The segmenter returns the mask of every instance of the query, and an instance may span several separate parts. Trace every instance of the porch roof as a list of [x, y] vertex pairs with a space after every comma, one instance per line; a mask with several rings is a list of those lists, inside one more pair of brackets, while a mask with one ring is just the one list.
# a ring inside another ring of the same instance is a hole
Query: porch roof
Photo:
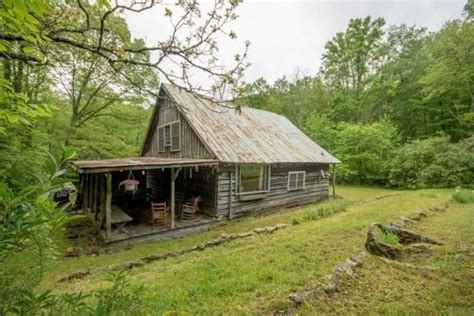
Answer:
[[200, 159], [178, 158], [167, 158], [145, 157], [134, 157], [132, 158], [106, 159], [98, 160], [82, 160], [74, 161], [73, 163], [78, 169], [79, 173], [99, 173], [112, 171], [129, 170], [143, 170], [165, 168], [187, 167], [200, 166], [210, 166], [218, 164], [218, 160], [210, 159]]

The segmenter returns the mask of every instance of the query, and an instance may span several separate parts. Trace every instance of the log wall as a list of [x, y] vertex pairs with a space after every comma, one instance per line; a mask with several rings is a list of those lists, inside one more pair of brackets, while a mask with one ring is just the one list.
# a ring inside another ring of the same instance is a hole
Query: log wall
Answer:
[[[247, 201], [241, 201], [240, 195], [236, 194], [236, 180], [235, 165], [221, 165], [219, 169], [217, 178], [218, 182], [216, 207], [218, 215], [228, 216], [229, 212], [229, 200], [230, 204], [232, 217], [237, 217], [245, 214], [270, 208], [281, 207], [287, 207], [302, 204], [320, 201], [328, 197], [329, 193], [329, 179], [322, 179], [321, 174], [321, 169], [328, 171], [329, 165], [321, 164], [273, 164], [271, 167], [270, 191], [265, 194], [265, 198], [257, 200]], [[288, 171], [306, 171], [305, 182], [305, 188], [300, 190], [288, 191]], [[230, 172], [232, 172], [231, 180], [230, 182]], [[229, 197], [229, 188], [231, 189]]]

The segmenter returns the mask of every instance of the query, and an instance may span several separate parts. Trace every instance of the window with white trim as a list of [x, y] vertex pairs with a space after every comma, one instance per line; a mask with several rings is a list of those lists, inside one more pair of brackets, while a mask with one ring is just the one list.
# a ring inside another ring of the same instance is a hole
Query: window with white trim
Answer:
[[171, 151], [180, 151], [180, 122], [178, 121], [173, 122], [161, 125], [158, 129], [158, 152], [164, 152], [167, 147], [169, 147]]
[[288, 191], [299, 190], [304, 189], [305, 187], [305, 171], [290, 171], [288, 174]]

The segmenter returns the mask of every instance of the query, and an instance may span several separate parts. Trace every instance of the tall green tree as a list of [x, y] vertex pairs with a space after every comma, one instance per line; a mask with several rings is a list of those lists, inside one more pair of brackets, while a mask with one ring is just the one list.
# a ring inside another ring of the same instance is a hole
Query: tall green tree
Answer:
[[385, 22], [383, 18], [379, 18], [374, 20], [369, 16], [365, 18], [351, 19], [345, 32], [337, 33], [333, 39], [326, 44], [326, 50], [322, 58], [322, 64], [320, 72], [324, 80], [331, 88], [335, 89], [337, 95], [334, 101], [333, 116], [340, 120], [353, 121], [361, 121], [366, 120], [369, 113], [365, 106], [367, 97], [366, 93], [370, 76], [374, 74], [380, 68], [384, 61], [383, 58], [386, 52], [383, 42], [383, 37], [384, 33], [383, 28]]
[[455, 20], [447, 23], [432, 39], [425, 47], [426, 51], [430, 58], [426, 73], [420, 81], [422, 84], [426, 102], [433, 104], [433, 111], [436, 115], [435, 120], [437, 129], [451, 136], [456, 140], [467, 136], [473, 131], [474, 125], [474, 22], [471, 18], [464, 20]]

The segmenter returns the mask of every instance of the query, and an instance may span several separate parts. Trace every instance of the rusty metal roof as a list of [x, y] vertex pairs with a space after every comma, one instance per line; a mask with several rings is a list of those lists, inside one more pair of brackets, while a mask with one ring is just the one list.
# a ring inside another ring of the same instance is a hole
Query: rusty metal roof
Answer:
[[84, 160], [74, 161], [73, 163], [78, 169], [80, 173], [96, 173], [109, 171], [130, 170], [141, 170], [161, 168], [181, 167], [185, 167], [217, 165], [219, 161], [210, 159], [198, 159], [176, 158], [136, 157], [135, 157], [133, 158], [107, 159], [99, 160]]
[[246, 107], [242, 107], [240, 115], [234, 108], [227, 108], [175, 86], [167, 84], [161, 84], [168, 94], [177, 104], [181, 111], [195, 131], [207, 146], [215, 155], [217, 159], [223, 162], [242, 163], [339, 163], [340, 161], [318, 145], [295, 126], [285, 117], [272, 112]]

